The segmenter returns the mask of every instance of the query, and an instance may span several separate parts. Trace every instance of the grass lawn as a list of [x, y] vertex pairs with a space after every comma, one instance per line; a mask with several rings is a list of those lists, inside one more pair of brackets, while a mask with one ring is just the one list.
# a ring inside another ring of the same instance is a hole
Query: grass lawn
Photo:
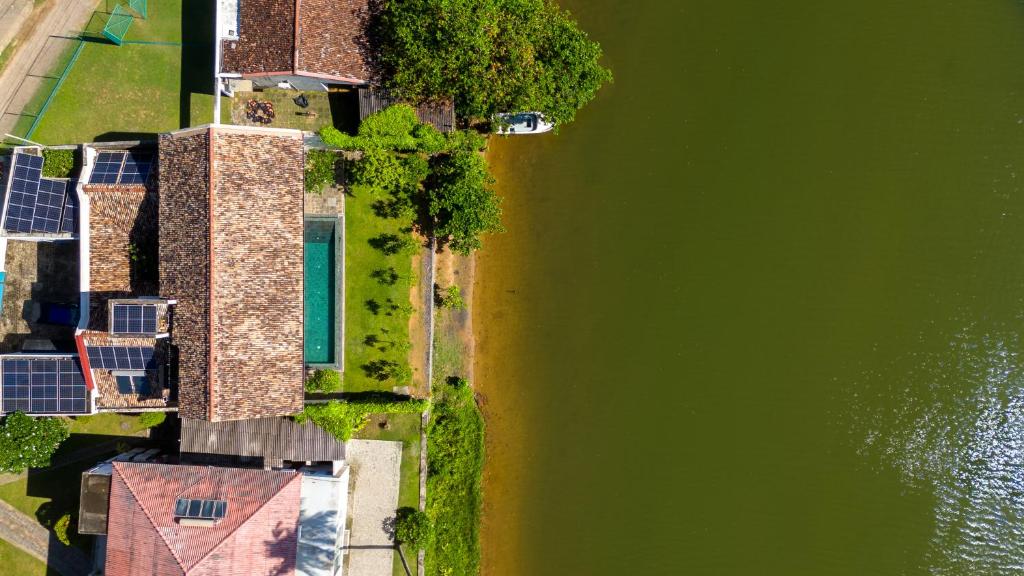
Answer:
[[73, 419], [69, 428], [72, 435], [62, 443], [55, 454], [57, 456], [70, 453], [83, 448], [118, 437], [130, 436], [146, 428], [140, 424], [138, 415], [127, 415], [111, 413], [103, 413], [94, 415], [77, 417]]
[[[418, 509], [419, 497], [420, 420], [420, 414], [394, 414], [390, 415], [376, 415], [371, 418], [370, 423], [355, 436], [362, 439], [399, 441], [403, 443], [400, 477], [399, 507], [409, 506]], [[405, 571], [400, 558], [396, 553], [394, 560], [394, 576], [405, 576]], [[416, 556], [410, 553], [407, 557], [411, 571], [416, 572]], [[381, 427], [382, 422], [387, 422], [390, 426], [386, 429]]]
[[[379, 381], [368, 375], [365, 366], [375, 360], [389, 360], [408, 366], [408, 348], [409, 344], [408, 309], [411, 283], [415, 281], [411, 255], [407, 253], [387, 255], [371, 245], [371, 240], [383, 234], [409, 235], [402, 230], [404, 220], [383, 218], [376, 215], [372, 206], [374, 201], [384, 198], [384, 193], [371, 191], [357, 186], [355, 192], [345, 200], [345, 262], [346, 266], [344, 388], [346, 392], [378, 390], [390, 391], [398, 384], [393, 380]], [[393, 285], [384, 285], [370, 275], [375, 271], [393, 267], [400, 277]], [[367, 336], [375, 336], [380, 342], [375, 345], [367, 345]]]
[[[44, 113], [31, 138], [45, 144], [57, 144], [109, 140], [151, 138], [158, 133], [211, 122], [213, 106], [212, 51], [209, 7], [196, 2], [195, 14], [182, 14], [182, 0], [167, 0], [149, 5], [149, 20], [136, 20], [128, 32], [125, 45], [118, 47], [100, 38], [100, 32], [115, 1], [103, 0], [83, 34], [86, 39], [76, 62]], [[25, 110], [26, 114], [39, 114], [56, 81], [44, 84]], [[56, 78], [65, 68], [75, 49], [72, 45], [50, 75]], [[16, 127], [15, 133], [26, 135], [33, 121], [32, 117], [25, 115]], [[132, 42], [154, 42], [159, 44], [136, 44]], [[190, 23], [183, 30], [183, 21]]]
[[56, 571], [48, 571], [47, 565], [41, 561], [3, 540], [0, 540], [0, 566], [3, 566], [3, 573], [9, 576], [45, 576], [49, 574], [56, 574]]
[[[33, 472], [26, 478], [0, 486], [0, 498], [24, 513], [39, 520], [42, 525], [50, 528], [59, 517], [68, 512], [77, 517], [81, 473], [90, 468], [98, 462], [110, 457], [112, 453], [81, 461], [50, 471]], [[73, 544], [87, 550], [92, 540], [76, 534], [71, 536]]]

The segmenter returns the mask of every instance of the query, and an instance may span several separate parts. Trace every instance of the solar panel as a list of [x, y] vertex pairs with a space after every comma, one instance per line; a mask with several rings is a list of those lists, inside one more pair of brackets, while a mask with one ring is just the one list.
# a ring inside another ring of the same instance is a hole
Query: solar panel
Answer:
[[97, 157], [96, 164], [91, 175], [90, 180], [90, 184], [116, 184], [120, 175], [125, 158], [128, 155], [124, 152], [100, 152]]
[[2, 362], [3, 385], [1, 389], [3, 412], [21, 411], [35, 413], [83, 413], [87, 411], [87, 394], [85, 381], [79, 361], [71, 358], [53, 359], [32, 358], [28, 359], [6, 358]]
[[27, 233], [31, 231], [33, 218], [40, 184], [43, 161], [42, 157], [23, 154], [17, 154], [15, 158], [14, 169], [5, 227], [9, 231]]
[[78, 204], [77, 195], [74, 191], [76, 186], [73, 182], [69, 187], [69, 192], [65, 195], [60, 226], [60, 232], [72, 233], [76, 232]]
[[152, 166], [153, 158], [152, 153], [133, 151], [128, 153], [121, 176], [118, 183], [125, 184], [144, 184], [147, 180]]
[[150, 304], [113, 304], [113, 317], [112, 332], [118, 334], [155, 334], [157, 329], [157, 306]]
[[87, 351], [88, 357], [91, 368], [96, 369], [121, 370], [144, 370], [156, 368], [155, 351], [153, 347], [98, 346], [97, 346], [88, 346]]
[[40, 180], [31, 229], [34, 232], [57, 233], [60, 229], [60, 221], [67, 192], [67, 181], [44, 179]]

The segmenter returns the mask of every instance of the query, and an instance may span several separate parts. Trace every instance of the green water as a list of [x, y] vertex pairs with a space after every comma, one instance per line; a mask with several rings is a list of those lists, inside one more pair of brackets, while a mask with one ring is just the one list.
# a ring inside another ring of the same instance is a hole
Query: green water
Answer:
[[326, 364], [335, 362], [335, 223], [331, 221], [307, 220], [305, 224], [304, 237], [304, 356], [306, 364]]
[[476, 297], [481, 341], [476, 374], [490, 420], [484, 560], [487, 574], [884, 575], [996, 575], [1024, 573], [1024, 192], [1024, 4], [1009, 0], [865, 2], [810, 1], [770, 2], [572, 0], [566, 4], [604, 48], [617, 81], [558, 136], [509, 138], [494, 145], [509, 232], [485, 242]]

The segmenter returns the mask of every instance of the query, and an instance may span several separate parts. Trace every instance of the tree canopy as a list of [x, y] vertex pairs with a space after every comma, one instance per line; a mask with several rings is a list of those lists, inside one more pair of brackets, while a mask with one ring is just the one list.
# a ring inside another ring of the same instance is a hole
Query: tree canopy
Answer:
[[418, 100], [454, 97], [457, 109], [464, 116], [488, 118], [496, 113], [536, 111], [557, 124], [570, 123], [578, 110], [594, 97], [601, 86], [612, 79], [611, 72], [600, 64], [602, 49], [580, 29], [569, 13], [548, 0], [386, 0], [375, 26], [380, 45], [379, 61], [392, 88], [407, 98]]
[[502, 232], [500, 201], [491, 186], [495, 182], [488, 172], [485, 159], [478, 153], [458, 151], [436, 160], [431, 177], [429, 213], [435, 220], [435, 233], [438, 238], [447, 238], [453, 251], [467, 255], [482, 246], [480, 234]]
[[28, 468], [48, 466], [52, 455], [62, 441], [68, 437], [70, 433], [64, 420], [56, 418], [33, 418], [21, 412], [15, 412], [6, 416], [0, 426], [0, 470], [7, 472], [21, 472]]

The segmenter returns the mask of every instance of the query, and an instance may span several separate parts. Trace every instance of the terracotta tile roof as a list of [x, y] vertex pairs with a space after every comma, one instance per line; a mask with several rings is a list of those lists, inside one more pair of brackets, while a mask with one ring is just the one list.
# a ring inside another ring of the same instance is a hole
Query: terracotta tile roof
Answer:
[[[140, 258], [147, 260], [154, 271], [156, 266], [156, 240], [158, 232], [158, 198], [156, 192], [141, 186], [101, 186], [87, 185], [83, 188], [89, 200], [89, 230], [90, 318], [89, 327], [94, 330], [108, 330], [108, 303], [110, 299], [157, 295], [156, 273], [147, 274], [142, 268]], [[136, 253], [134, 261], [131, 254], [133, 249]]]
[[354, 83], [366, 83], [369, 79], [369, 40], [366, 32], [370, 9], [370, 0], [240, 0], [238, 41], [226, 40], [222, 43], [222, 71], [246, 75], [293, 74]]
[[[109, 576], [180, 575], [226, 576], [290, 575], [295, 573], [297, 535], [300, 507], [301, 475], [293, 472], [121, 462], [114, 462], [111, 486], [105, 573]], [[188, 526], [180, 524], [174, 516], [175, 501], [179, 497], [227, 501], [227, 515], [213, 526]]]
[[182, 417], [216, 421], [289, 415], [300, 411], [303, 404], [303, 148], [301, 132], [237, 127], [187, 130], [162, 136], [160, 143], [160, 296], [178, 300], [172, 314], [172, 343], [178, 348], [179, 404]]

